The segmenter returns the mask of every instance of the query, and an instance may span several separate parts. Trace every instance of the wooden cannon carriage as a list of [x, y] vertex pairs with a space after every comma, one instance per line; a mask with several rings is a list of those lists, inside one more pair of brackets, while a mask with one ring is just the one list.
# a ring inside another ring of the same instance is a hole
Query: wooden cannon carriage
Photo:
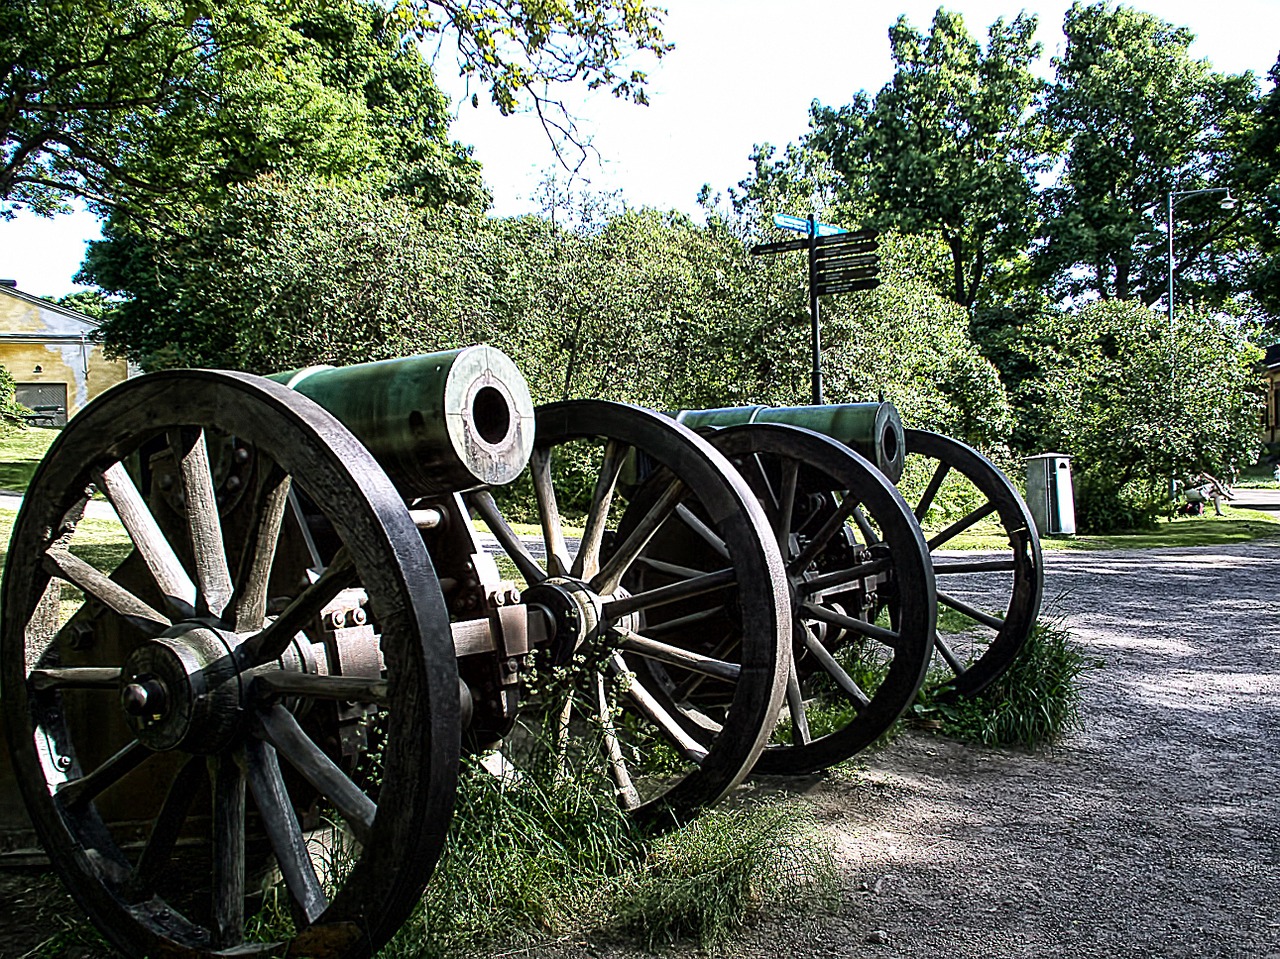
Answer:
[[[30, 827], [76, 898], [115, 946], [135, 956], [279, 955], [360, 957], [376, 951], [404, 921], [431, 875], [449, 825], [461, 753], [495, 753], [514, 765], [532, 739], [518, 724], [534, 715], [546, 748], [597, 756], [624, 807], [656, 823], [676, 822], [729, 793], [754, 767], [772, 773], [816, 769], [848, 757], [878, 736], [915, 695], [937, 650], [957, 695], [981, 688], [1007, 663], [1034, 621], [1040, 594], [1038, 545], [1019, 499], [996, 469], [959, 443], [901, 429], [892, 410], [860, 411], [852, 435], [847, 411], [809, 428], [755, 420], [731, 426], [592, 400], [533, 406], [519, 370], [496, 349], [479, 347], [364, 366], [296, 371], [269, 379], [217, 371], [173, 371], [136, 378], [104, 394], [69, 423], [35, 474], [14, 527], [0, 601], [0, 702], [12, 766], [0, 769], [0, 844], [16, 849]], [[1009, 535], [1010, 556], [983, 564], [941, 558], [920, 526], [948, 474], [966, 476], [986, 500], [952, 527], [996, 513]], [[133, 547], [109, 574], [79, 547], [76, 531], [92, 498], [109, 500]], [[293, 934], [258, 943], [246, 924], [262, 874], [280, 876], [292, 902]], [[990, 570], [1008, 575], [1008, 609], [995, 617], [935, 589], [935, 578]], [[934, 631], [938, 599], [994, 632], [978, 659], [963, 663]], [[524, 475], [532, 489], [543, 550], [515, 533], [502, 487]], [[913, 511], [887, 477], [906, 454], [934, 460], [932, 478]], [[571, 550], [561, 528], [561, 503], [586, 503], [581, 542]], [[472, 520], [482, 520], [499, 546], [500, 566], [486, 550]]]

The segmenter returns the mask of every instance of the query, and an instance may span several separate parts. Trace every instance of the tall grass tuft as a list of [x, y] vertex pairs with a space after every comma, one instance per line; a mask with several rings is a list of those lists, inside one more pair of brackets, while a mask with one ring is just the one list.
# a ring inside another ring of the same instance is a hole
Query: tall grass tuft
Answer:
[[836, 873], [831, 846], [820, 834], [815, 821], [793, 802], [768, 805], [743, 805], [713, 810], [683, 829], [662, 837], [649, 848], [647, 860], [621, 887], [612, 911], [622, 930], [648, 949], [689, 938], [705, 949], [720, 942], [763, 908], [773, 906], [821, 907], [833, 899]]
[[982, 693], [942, 710], [943, 731], [960, 739], [992, 745], [1032, 748], [1055, 744], [1070, 732], [1082, 727], [1080, 677], [1087, 672], [1104, 666], [1103, 660], [1088, 655], [1073, 639], [1061, 621], [1041, 621], [1037, 623], [1023, 648], [1005, 673]]
[[645, 834], [618, 808], [609, 779], [578, 769], [572, 777], [535, 775], [503, 780], [470, 763], [465, 769], [449, 844], [416, 912], [378, 959], [437, 959], [591, 934], [620, 935], [646, 945], [692, 938], [704, 947], [720, 940], [763, 906], [825, 903], [834, 884], [834, 858], [809, 817], [798, 804], [729, 806], [706, 813], [689, 825], [659, 834]]

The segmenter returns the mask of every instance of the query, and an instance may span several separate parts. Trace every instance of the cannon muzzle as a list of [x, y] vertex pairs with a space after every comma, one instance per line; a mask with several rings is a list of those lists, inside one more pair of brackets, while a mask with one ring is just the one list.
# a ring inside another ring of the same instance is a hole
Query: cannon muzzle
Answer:
[[455, 350], [343, 367], [320, 366], [279, 373], [270, 377], [317, 402], [351, 430], [376, 459], [406, 498], [455, 492], [508, 483], [517, 477], [529, 460], [534, 442], [534, 409], [526, 381], [513, 362], [500, 350], [484, 345]]
[[905, 450], [905, 438], [899, 413], [891, 403], [881, 402], [779, 408], [751, 406], [705, 410], [683, 410], [676, 415], [677, 421], [695, 430], [710, 427], [724, 427], [752, 423], [778, 423], [806, 428], [840, 441], [866, 458], [892, 482], [896, 483], [902, 476]]

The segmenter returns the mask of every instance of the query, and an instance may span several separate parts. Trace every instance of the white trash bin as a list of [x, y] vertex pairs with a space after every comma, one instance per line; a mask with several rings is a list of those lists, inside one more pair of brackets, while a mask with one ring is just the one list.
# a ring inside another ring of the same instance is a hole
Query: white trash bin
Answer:
[[1027, 458], [1026, 500], [1039, 534], [1043, 536], [1065, 536], [1074, 535], [1076, 531], [1073, 488], [1070, 465], [1070, 457], [1060, 453], [1046, 453]]

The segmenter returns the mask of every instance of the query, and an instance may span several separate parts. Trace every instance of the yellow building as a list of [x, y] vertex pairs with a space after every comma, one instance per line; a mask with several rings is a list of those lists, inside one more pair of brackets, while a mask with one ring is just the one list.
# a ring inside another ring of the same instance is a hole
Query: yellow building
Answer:
[[95, 396], [129, 376], [131, 371], [124, 360], [107, 360], [95, 338], [98, 323], [90, 317], [23, 292], [6, 282], [0, 280], [0, 364], [9, 370], [17, 383], [16, 400], [33, 410], [32, 423], [43, 426], [62, 426], [70, 416]]

